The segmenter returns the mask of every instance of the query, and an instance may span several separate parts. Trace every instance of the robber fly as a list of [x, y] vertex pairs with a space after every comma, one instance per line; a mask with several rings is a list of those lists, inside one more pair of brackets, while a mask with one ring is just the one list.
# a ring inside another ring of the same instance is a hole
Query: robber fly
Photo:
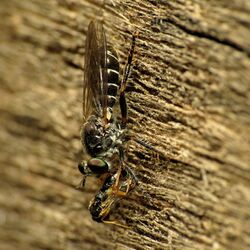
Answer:
[[108, 220], [109, 214], [111, 210], [119, 200], [127, 196], [128, 193], [135, 187], [137, 183], [137, 179], [129, 168], [119, 169], [116, 173], [108, 176], [105, 180], [103, 185], [95, 197], [91, 201], [89, 206], [89, 210], [91, 214], [94, 221], [112, 224], [124, 227], [128, 227], [127, 226], [120, 224], [115, 221]]
[[[92, 175], [99, 177], [104, 175], [104, 179], [110, 174], [115, 174], [114, 168], [111, 165], [113, 158], [123, 156], [126, 124], [127, 122], [127, 106], [125, 96], [126, 85], [129, 74], [133, 56], [135, 44], [135, 34], [132, 38], [131, 48], [129, 53], [122, 80], [120, 80], [118, 55], [112, 46], [106, 41], [106, 37], [104, 29], [102, 25], [99, 21], [91, 21], [88, 28], [85, 50], [84, 83], [83, 86], [83, 125], [81, 131], [81, 141], [86, 152], [90, 156], [88, 161], [84, 161], [78, 164], [78, 168], [83, 176], [81, 186], [84, 186], [86, 177]], [[118, 122], [113, 114], [113, 108], [117, 100], [118, 90], [119, 92], [119, 100], [122, 122]]]

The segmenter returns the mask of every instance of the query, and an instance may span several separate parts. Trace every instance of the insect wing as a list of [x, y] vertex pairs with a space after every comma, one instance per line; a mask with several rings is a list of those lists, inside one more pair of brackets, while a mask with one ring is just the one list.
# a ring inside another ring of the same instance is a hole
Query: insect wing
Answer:
[[85, 122], [91, 114], [95, 114], [101, 117], [106, 118], [107, 108], [107, 51], [106, 36], [102, 24], [99, 22], [95, 22], [91, 21], [89, 25], [87, 35], [85, 49], [85, 61], [84, 72], [83, 95], [83, 118]]

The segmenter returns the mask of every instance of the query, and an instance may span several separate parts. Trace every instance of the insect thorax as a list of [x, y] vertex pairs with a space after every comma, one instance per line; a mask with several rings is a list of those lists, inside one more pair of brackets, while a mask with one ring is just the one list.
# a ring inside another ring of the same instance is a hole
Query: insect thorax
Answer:
[[111, 122], [107, 124], [106, 129], [103, 125], [103, 120], [100, 118], [95, 116], [91, 116], [86, 123], [85, 123], [81, 132], [81, 139], [82, 143], [86, 150], [89, 155], [93, 157], [99, 157], [110, 158], [116, 153], [118, 153], [118, 149], [119, 145], [121, 145], [123, 141], [122, 136], [124, 131], [122, 130], [116, 122]]

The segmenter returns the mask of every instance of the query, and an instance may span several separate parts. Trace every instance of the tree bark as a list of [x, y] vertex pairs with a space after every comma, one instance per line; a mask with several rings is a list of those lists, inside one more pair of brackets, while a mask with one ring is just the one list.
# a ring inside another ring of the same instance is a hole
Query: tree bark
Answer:
[[[0, 80], [1, 84], [0, 101], [1, 128], [0, 133], [1, 152], [0, 185], [0, 230], [0, 249], [250, 249], [250, 96], [250, 3], [246, 0], [219, 0], [163, 1], [115, 0], [104, 4], [100, 1], [60, 0], [43, 1], [39, 0], [2, 0], [0, 7], [1, 18], [0, 23], [1, 36], [0, 51]], [[104, 20], [108, 40], [113, 43], [124, 66], [130, 43], [131, 33], [139, 30], [134, 61], [127, 93], [130, 132], [139, 139], [146, 141], [158, 151], [158, 157], [154, 157], [154, 152], [132, 140], [128, 144], [128, 163], [139, 178], [139, 184], [112, 212], [112, 218], [129, 226], [125, 229], [93, 222], [88, 210], [88, 203], [98, 190], [97, 180], [89, 178], [84, 191], [74, 189], [82, 177], [75, 166], [83, 157], [79, 134], [81, 123], [81, 100], [83, 72], [84, 42], [88, 24], [94, 17]]]

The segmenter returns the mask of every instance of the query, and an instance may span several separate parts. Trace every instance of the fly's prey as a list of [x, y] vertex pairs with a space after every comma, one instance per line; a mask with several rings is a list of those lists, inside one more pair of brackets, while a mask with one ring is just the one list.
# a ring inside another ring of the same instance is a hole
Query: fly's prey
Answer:
[[[109, 214], [110, 209], [120, 198], [120, 194], [124, 192], [124, 197], [136, 184], [136, 179], [133, 173], [124, 162], [124, 151], [125, 135], [127, 120], [127, 106], [125, 96], [126, 85], [129, 74], [133, 56], [135, 44], [135, 37], [133, 34], [131, 48], [128, 57], [127, 63], [124, 70], [122, 79], [120, 79], [120, 70], [118, 56], [113, 47], [106, 41], [106, 37], [104, 29], [101, 23], [97, 21], [92, 21], [89, 25], [87, 34], [85, 50], [84, 82], [83, 85], [83, 125], [81, 131], [81, 141], [89, 159], [78, 164], [78, 170], [82, 173], [83, 177], [81, 185], [84, 187], [86, 176], [95, 176], [103, 180], [103, 186], [91, 203], [89, 208], [93, 218], [98, 221], [104, 221], [105, 217]], [[119, 121], [113, 111], [114, 105], [119, 101], [121, 120]], [[127, 190], [122, 192], [124, 185], [127, 186]], [[97, 210], [101, 209], [102, 213], [98, 214]], [[96, 211], [99, 216], [94, 216]], [[102, 195], [101, 199], [97, 198]]]
[[127, 227], [114, 221], [107, 220], [109, 215], [110, 211], [118, 201], [126, 196], [137, 184], [137, 180], [134, 175], [129, 168], [125, 168], [125, 169], [117, 171], [116, 173], [107, 177], [104, 182], [103, 185], [95, 197], [91, 201], [89, 205], [89, 210], [92, 216], [92, 219], [98, 222], [103, 222], [105, 223], [118, 225], [123, 227]]

